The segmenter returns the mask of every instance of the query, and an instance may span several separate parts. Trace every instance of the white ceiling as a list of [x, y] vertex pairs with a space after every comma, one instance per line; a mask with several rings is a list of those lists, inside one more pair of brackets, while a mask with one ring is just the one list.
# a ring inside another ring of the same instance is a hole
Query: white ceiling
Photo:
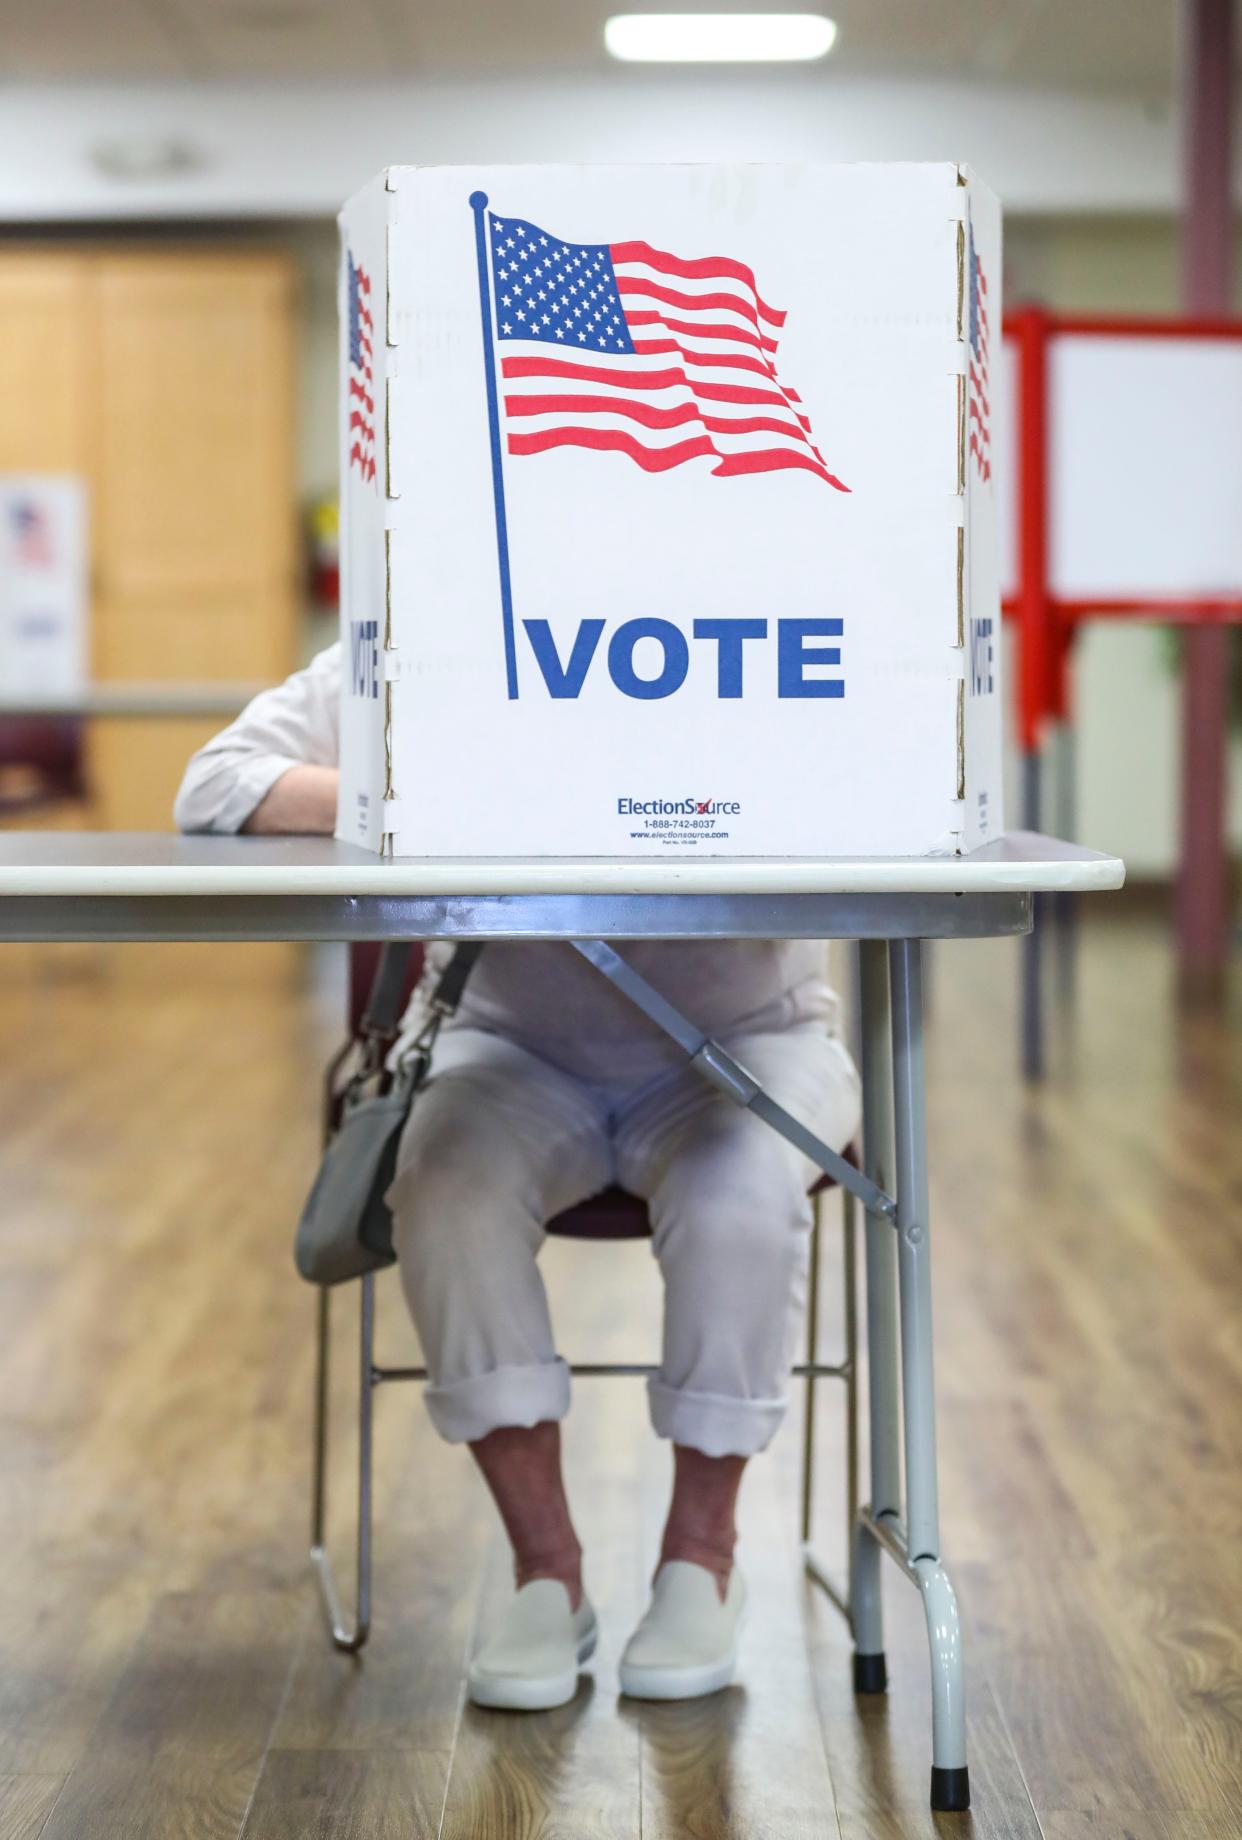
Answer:
[[[50, 82], [161, 79], [389, 78], [597, 72], [609, 66], [601, 47], [603, 19], [612, 11], [649, 9], [661, 0], [3, 0], [0, 10], [0, 74], [5, 80]], [[772, 10], [827, 10], [841, 25], [837, 50], [822, 68], [856, 75], [969, 77], [1161, 98], [1173, 84], [1175, 0], [772, 0]], [[761, 10], [770, 0], [703, 0], [704, 10]]]

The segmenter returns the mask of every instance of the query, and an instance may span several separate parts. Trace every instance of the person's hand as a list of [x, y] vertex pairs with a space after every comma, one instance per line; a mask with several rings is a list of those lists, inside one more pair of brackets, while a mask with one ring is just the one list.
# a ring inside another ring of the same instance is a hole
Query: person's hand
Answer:
[[286, 834], [332, 834], [335, 826], [339, 774], [337, 768], [315, 765], [294, 765], [275, 782], [242, 827], [245, 833], [263, 835]]

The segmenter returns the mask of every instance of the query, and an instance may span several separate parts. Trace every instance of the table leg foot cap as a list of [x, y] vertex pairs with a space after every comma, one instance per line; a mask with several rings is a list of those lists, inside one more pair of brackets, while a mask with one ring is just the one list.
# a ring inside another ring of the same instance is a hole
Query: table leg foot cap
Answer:
[[887, 1685], [887, 1678], [885, 1654], [881, 1652], [870, 1654], [855, 1652], [853, 1656], [853, 1684], [855, 1693], [872, 1695], [885, 1693]]
[[968, 1767], [942, 1768], [933, 1765], [931, 1773], [931, 1808], [936, 1811], [947, 1812], [961, 1812], [969, 1809], [970, 1801]]

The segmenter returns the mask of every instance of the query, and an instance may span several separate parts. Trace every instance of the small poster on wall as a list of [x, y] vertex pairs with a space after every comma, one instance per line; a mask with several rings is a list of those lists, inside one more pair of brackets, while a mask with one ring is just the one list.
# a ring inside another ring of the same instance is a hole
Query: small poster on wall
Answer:
[[84, 688], [87, 668], [87, 545], [85, 485], [76, 475], [0, 475], [0, 700], [70, 696]]

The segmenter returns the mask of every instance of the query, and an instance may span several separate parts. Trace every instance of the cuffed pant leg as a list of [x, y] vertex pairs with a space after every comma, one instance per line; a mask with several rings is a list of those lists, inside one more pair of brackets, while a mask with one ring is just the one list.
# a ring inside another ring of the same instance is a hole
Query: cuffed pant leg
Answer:
[[520, 1366], [501, 1366], [455, 1381], [429, 1382], [423, 1397], [435, 1429], [447, 1442], [475, 1442], [501, 1426], [530, 1426], [547, 1421], [560, 1421], [568, 1412], [570, 1400], [570, 1372], [567, 1364], [553, 1353], [546, 1361]]
[[505, 1039], [462, 1029], [449, 1038], [447, 1062], [417, 1098], [400, 1146], [397, 1173], [388, 1194], [401, 1279], [431, 1377], [424, 1398], [436, 1429], [451, 1442], [475, 1441], [500, 1426], [528, 1425], [565, 1416], [569, 1401], [569, 1370], [556, 1354], [545, 1291], [537, 1262], [547, 1219], [607, 1184], [610, 1166], [606, 1125], [581, 1085]]
[[[649, 1199], [656, 1253], [666, 1285], [662, 1364], [648, 1391], [656, 1433], [714, 1456], [755, 1454], [769, 1443], [784, 1415], [794, 1330], [804, 1305], [812, 1207], [807, 1193], [819, 1174], [814, 1165], [759, 1119], [705, 1084], [694, 1070], [684, 1070], [644, 1096], [617, 1136], [620, 1181]], [[843, 1149], [858, 1128], [858, 1079], [844, 1049], [817, 1025], [800, 1025], [776, 1034], [729, 1041], [731, 1053], [834, 1148]]]

